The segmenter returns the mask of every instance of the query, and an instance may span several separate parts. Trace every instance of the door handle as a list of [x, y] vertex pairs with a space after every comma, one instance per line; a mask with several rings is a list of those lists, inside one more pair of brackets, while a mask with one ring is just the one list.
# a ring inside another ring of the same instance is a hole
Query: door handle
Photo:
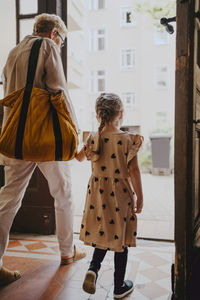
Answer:
[[160, 19], [160, 24], [163, 25], [168, 33], [172, 34], [174, 33], [174, 29], [172, 25], [168, 23], [173, 22], [177, 21], [176, 20], [176, 17], [168, 18], [163, 17], [163, 18]]
[[199, 19], [200, 21], [200, 11], [198, 11], [195, 13], [195, 17]]
[[198, 120], [193, 120], [193, 123], [196, 124], [200, 124], [200, 119], [196, 119]]

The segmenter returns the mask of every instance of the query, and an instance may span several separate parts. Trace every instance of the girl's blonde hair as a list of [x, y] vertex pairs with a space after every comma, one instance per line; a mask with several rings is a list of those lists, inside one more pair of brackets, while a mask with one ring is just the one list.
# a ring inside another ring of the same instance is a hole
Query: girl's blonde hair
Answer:
[[62, 19], [58, 16], [54, 14], [50, 14], [44, 13], [35, 17], [35, 21], [33, 29], [33, 34], [36, 35], [40, 33], [48, 33], [52, 31], [55, 27], [58, 31], [58, 32], [66, 37], [67, 35], [67, 29], [65, 24]]
[[104, 128], [105, 124], [111, 122], [109, 121], [113, 121], [118, 114], [119, 112], [123, 110], [123, 105], [121, 100], [119, 96], [113, 93], [103, 93], [97, 98], [95, 107], [97, 116], [100, 120], [100, 125], [98, 129], [98, 130], [100, 134], [103, 128]]

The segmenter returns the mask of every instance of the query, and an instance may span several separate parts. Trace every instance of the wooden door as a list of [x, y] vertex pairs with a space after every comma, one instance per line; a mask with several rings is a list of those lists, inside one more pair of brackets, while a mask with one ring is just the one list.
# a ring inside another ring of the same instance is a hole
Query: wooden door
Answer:
[[200, 73], [200, 24], [197, 11], [198, 12], [200, 8], [200, 0], [177, 0], [177, 38], [176, 61], [176, 88], [175, 111], [175, 244], [176, 248], [175, 263], [175, 292], [174, 299], [188, 300], [192, 299], [196, 299], [192, 290], [200, 287], [195, 287], [196, 273], [200, 274], [200, 263], [198, 273], [196, 267], [200, 260], [198, 260], [199, 255], [197, 247], [195, 247], [195, 240], [198, 239], [198, 230], [200, 206], [199, 201], [199, 174], [200, 162], [199, 158], [200, 142]]
[[[55, 233], [55, 224], [54, 201], [49, 192], [48, 184], [46, 180], [38, 168], [36, 168], [31, 179], [28, 187], [25, 194], [22, 202], [22, 206], [17, 214], [12, 227], [11, 231], [24, 232], [22, 233], [28, 232], [46, 234], [51, 234]], [[26, 26], [24, 21], [29, 20], [33, 20], [36, 15], [43, 13], [57, 14], [62, 18], [65, 23], [67, 23], [67, 0], [34, 0], [37, 1], [37, 11], [30, 12], [26, 13], [23, 9], [23, 13], [21, 13], [20, 5], [22, 4], [22, 0], [15, 0], [16, 8], [16, 43], [20, 42], [21, 39], [20, 34], [23, 26]], [[67, 69], [67, 46], [62, 48], [62, 58], [65, 74]], [[4, 183], [4, 175], [3, 168], [4, 167], [0, 166], [0, 188]], [[2, 121], [2, 112], [0, 109], [0, 126]]]

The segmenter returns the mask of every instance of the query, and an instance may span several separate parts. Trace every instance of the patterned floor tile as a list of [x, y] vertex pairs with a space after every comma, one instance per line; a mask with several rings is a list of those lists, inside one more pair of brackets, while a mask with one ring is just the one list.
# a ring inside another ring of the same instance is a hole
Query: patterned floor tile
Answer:
[[21, 251], [27, 252], [27, 248], [25, 246], [21, 245], [14, 247], [13, 246], [8, 248], [10, 250], [8, 251], [15, 252], [16, 250], [16, 252], [20, 251], [23, 252]]
[[174, 257], [173, 253], [165, 252], [163, 252], [159, 251], [161, 252], [156, 251], [153, 253], [161, 258], [165, 259], [166, 261], [171, 262], [172, 260], [173, 255]]
[[137, 290], [135, 289], [132, 293], [130, 299], [133, 300], [149, 300], [149, 298], [148, 298], [142, 294]]
[[44, 248], [34, 249], [35, 254], [36, 253], [39, 253], [46, 254], [44, 253], [53, 254], [54, 256], [55, 252], [52, 248], [46, 248], [48, 247]]
[[34, 250], [42, 249], [46, 248], [46, 245], [41, 241], [31, 244], [27, 244], [26, 247], [29, 251]]
[[152, 268], [150, 269], [149, 269], [141, 271], [139, 272], [142, 274], [146, 277], [150, 279], [151, 281], [155, 281], [161, 279], [163, 279], [169, 277], [169, 274], [162, 271], [156, 268]]
[[170, 291], [171, 289], [171, 277], [169, 276], [167, 277], [156, 281], [157, 284], [166, 289]]
[[140, 289], [140, 293], [147, 297], [147, 298], [151, 299], [155, 299], [159, 297], [167, 297], [169, 293], [169, 291], [165, 288], [163, 288], [159, 285], [153, 282], [151, 282], [146, 284], [145, 284], [143, 288]]
[[[97, 283], [97, 291], [95, 295], [89, 295], [82, 290], [82, 283], [93, 253], [93, 248], [88, 246], [83, 246], [82, 242], [78, 240], [78, 235], [74, 235], [75, 244], [80, 245], [86, 249], [87, 256], [76, 264], [59, 268], [60, 257], [58, 243], [55, 236], [44, 236], [30, 235], [22, 235], [18, 236], [12, 235], [9, 245], [6, 252], [6, 257], [13, 262], [16, 261], [15, 268], [18, 268], [17, 262], [24, 259], [23, 268], [28, 270], [35, 266], [40, 262], [46, 262], [47, 266], [47, 270], [41, 268], [38, 275], [32, 275], [27, 271], [27, 278], [32, 278], [33, 286], [41, 285], [41, 289], [36, 292], [41, 297], [31, 298], [28, 300], [75, 300], [79, 299], [98, 300], [109, 300], [113, 299], [113, 284], [114, 262], [114, 256], [112, 251], [108, 251], [102, 264]], [[128, 296], [123, 299], [125, 300], [131, 299], [138, 300], [167, 300], [170, 296], [171, 286], [170, 272], [174, 254], [174, 248], [173, 244], [150, 242], [142, 240], [138, 240], [138, 244], [137, 248], [129, 248], [128, 262], [126, 274], [126, 278], [134, 281], [135, 290]], [[32, 290], [24, 277], [17, 284], [22, 285], [22, 290], [25, 289], [27, 293]], [[44, 276], [47, 271], [47, 276], [46, 280], [40, 280], [40, 276]], [[8, 300], [8, 298], [3, 298], [0, 289], [0, 300]], [[17, 297], [15, 300], [26, 300], [28, 299]], [[32, 260], [35, 265], [30, 265]], [[53, 268], [49, 273], [48, 268]], [[30, 263], [27, 265], [26, 260]]]
[[168, 261], [164, 259], [163, 259], [151, 252], [147, 252], [145, 253], [144, 253], [136, 255], [138, 258], [148, 263], [149, 264], [150, 264], [155, 267], [166, 264]]
[[149, 264], [145, 262], [141, 261], [140, 262], [139, 267], [139, 271], [141, 271], [145, 270], [152, 269], [152, 265]]
[[156, 267], [159, 269], [169, 274], [171, 273], [171, 266], [172, 262], [170, 263]]
[[137, 275], [134, 283], [136, 284], [134, 285], [137, 285], [149, 283], [152, 281], [147, 277], [140, 273], [137, 273]]
[[8, 248], [14, 248], [22, 245], [20, 241], [18, 240], [11, 240], [10, 242], [9, 240]]

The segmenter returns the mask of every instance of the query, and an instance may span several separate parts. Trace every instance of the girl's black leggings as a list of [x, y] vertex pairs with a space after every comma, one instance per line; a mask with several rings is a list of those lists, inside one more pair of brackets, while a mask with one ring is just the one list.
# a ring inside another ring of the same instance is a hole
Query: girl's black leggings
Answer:
[[[114, 269], [115, 267], [114, 276], [114, 286], [115, 288], [119, 288], [123, 285], [126, 268], [127, 263], [128, 249], [126, 248], [125, 247], [124, 252], [115, 252], [114, 257]], [[97, 273], [99, 270], [101, 266], [101, 264], [106, 254], [107, 250], [104, 250], [96, 248], [95, 247], [94, 251], [91, 263], [90, 262], [89, 270], [91, 270]]]

